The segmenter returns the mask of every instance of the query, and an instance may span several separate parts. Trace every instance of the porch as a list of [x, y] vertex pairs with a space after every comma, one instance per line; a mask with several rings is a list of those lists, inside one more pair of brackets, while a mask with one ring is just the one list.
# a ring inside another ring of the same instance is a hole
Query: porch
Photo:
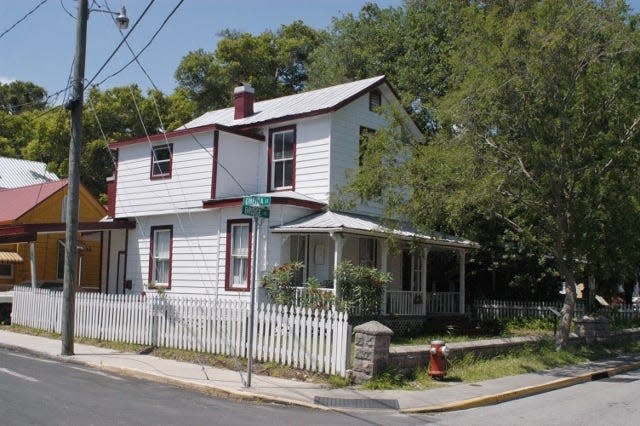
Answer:
[[299, 286], [296, 292], [296, 301], [303, 300], [306, 282], [313, 277], [323, 286], [322, 290], [340, 297], [340, 288], [334, 272], [341, 262], [348, 261], [355, 265], [370, 266], [391, 274], [393, 280], [386, 286], [381, 302], [380, 314], [394, 316], [423, 316], [433, 314], [465, 314], [465, 264], [467, 251], [477, 247], [477, 243], [443, 234], [427, 235], [400, 229], [385, 228], [372, 218], [333, 212], [323, 212], [271, 229], [272, 233], [281, 235], [280, 263], [299, 262], [304, 266], [295, 279]]

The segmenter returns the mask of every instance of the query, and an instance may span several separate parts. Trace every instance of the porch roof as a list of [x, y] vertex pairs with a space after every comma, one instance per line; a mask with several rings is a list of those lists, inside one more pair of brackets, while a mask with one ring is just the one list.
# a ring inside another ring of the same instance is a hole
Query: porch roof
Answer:
[[383, 225], [381, 220], [377, 218], [339, 212], [326, 211], [307, 216], [282, 225], [272, 227], [271, 231], [275, 233], [326, 233], [337, 232], [386, 237], [392, 236], [404, 239], [417, 239], [430, 245], [466, 248], [478, 248], [479, 244], [470, 240], [438, 232], [420, 233], [407, 224], [398, 223], [393, 228]]

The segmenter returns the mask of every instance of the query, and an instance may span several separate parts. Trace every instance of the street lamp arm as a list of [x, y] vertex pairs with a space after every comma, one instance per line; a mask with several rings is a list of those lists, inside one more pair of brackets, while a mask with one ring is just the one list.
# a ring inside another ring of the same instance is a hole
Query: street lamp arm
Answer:
[[120, 12], [116, 12], [100, 9], [89, 9], [89, 12], [99, 12], [114, 15], [116, 14], [115, 21], [118, 26], [118, 28], [123, 30], [128, 28], [129, 22], [129, 18], [128, 18], [125, 6], [122, 6]]

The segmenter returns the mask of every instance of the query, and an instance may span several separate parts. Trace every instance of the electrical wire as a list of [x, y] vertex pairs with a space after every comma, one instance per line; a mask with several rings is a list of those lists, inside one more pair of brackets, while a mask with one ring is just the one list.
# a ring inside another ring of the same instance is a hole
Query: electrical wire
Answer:
[[62, 8], [66, 13], [68, 15], [73, 19], [76, 20], [76, 17], [64, 6], [63, 1], [64, 0], [58, 0], [60, 1], [60, 5]]
[[133, 33], [137, 26], [139, 24], [155, 1], [156, 0], [151, 0], [147, 5], [143, 11], [141, 15], [136, 21], [131, 28], [124, 37], [122, 41], [120, 42], [98, 70], [94, 75], [89, 81], [86, 86], [90, 86], [115, 55], [123, 44], [124, 44], [127, 38]]
[[0, 34], [0, 39], [18, 25], [26, 19], [39, 8], [47, 2], [49, 0], [43, 0], [25, 15], [6, 30]]
[[[95, 85], [100, 85], [109, 79], [117, 75], [123, 71], [134, 62], [137, 62], [140, 67], [149, 80], [151, 79], [146, 71], [142, 66], [138, 60], [139, 56], [149, 47], [159, 33], [164, 27], [169, 20], [182, 4], [185, 0], [180, 0], [179, 2], [164, 20], [160, 26], [153, 35], [146, 45], [135, 55], [133, 51], [126, 38], [123, 39], [131, 52], [134, 56], [130, 61], [118, 70], [105, 78]], [[156, 86], [152, 83], [154, 88], [158, 90]], [[110, 9], [107, 3], [107, 8], [110, 12]]]

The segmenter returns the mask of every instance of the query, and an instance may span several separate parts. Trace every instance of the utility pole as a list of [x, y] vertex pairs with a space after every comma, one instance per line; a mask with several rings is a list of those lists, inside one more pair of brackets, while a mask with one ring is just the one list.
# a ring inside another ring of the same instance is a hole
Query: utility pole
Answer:
[[80, 155], [82, 140], [82, 122], [84, 82], [88, 12], [88, 0], [79, 0], [78, 4], [76, 46], [74, 61], [73, 86], [73, 95], [64, 107], [71, 111], [71, 136], [69, 152], [69, 168], [67, 192], [65, 250], [63, 289], [62, 322], [62, 355], [74, 355], [75, 285], [77, 270], [77, 236], [79, 225], [79, 193], [80, 181], [79, 177]]

